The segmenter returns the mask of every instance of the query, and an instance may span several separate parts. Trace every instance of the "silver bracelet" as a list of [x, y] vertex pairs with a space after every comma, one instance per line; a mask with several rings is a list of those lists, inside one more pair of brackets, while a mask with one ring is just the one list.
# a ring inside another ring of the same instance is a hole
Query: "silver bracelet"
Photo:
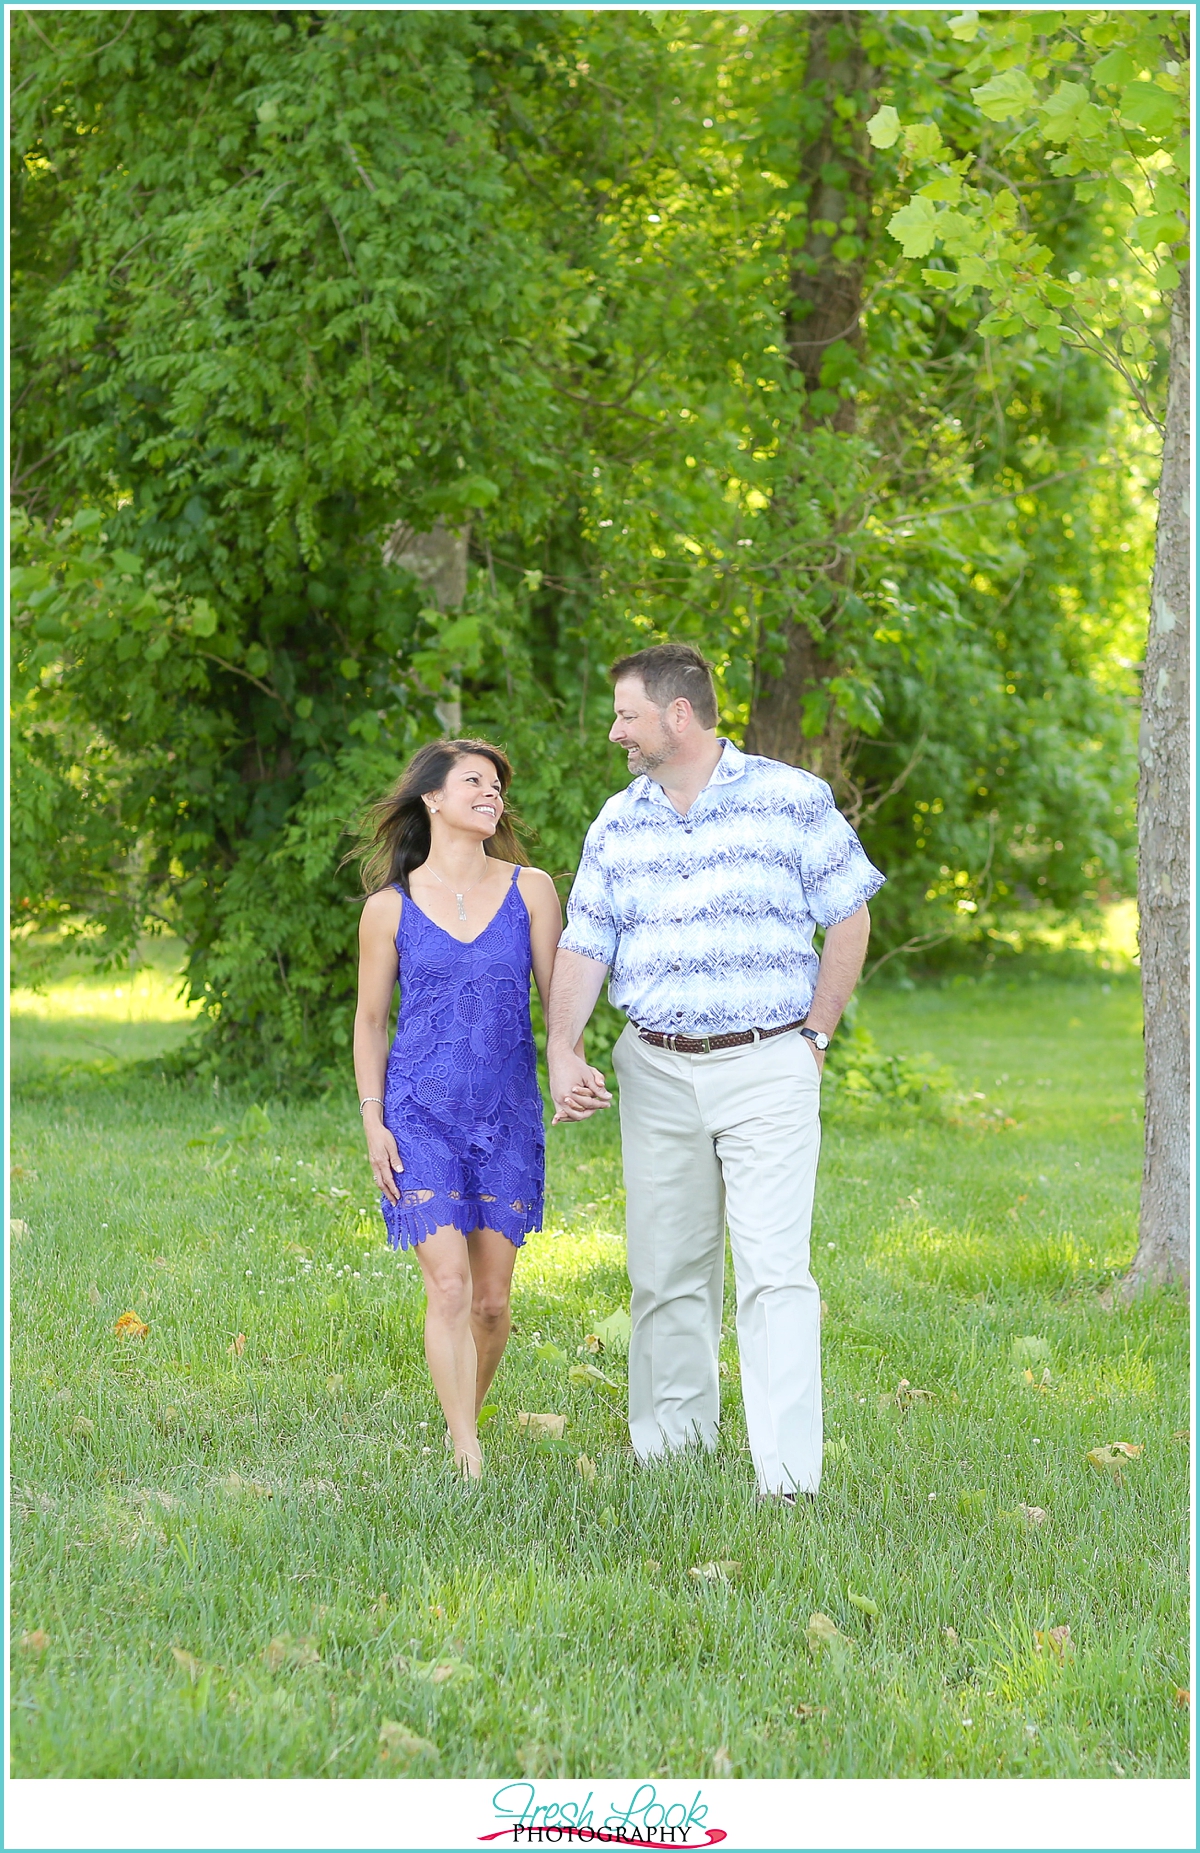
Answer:
[[367, 1096], [360, 1103], [360, 1117], [366, 1104], [370, 1102], [374, 1102], [381, 1105], [385, 1104], [383, 1100], [379, 1097]]

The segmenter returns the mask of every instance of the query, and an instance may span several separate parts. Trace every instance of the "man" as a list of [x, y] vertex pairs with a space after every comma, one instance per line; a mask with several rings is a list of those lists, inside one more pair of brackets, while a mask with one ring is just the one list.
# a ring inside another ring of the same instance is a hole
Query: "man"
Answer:
[[[761, 1497], [786, 1501], [818, 1491], [822, 1455], [818, 1290], [809, 1271], [810, 1223], [819, 1145], [819, 1090], [824, 1051], [861, 971], [869, 934], [868, 898], [883, 884], [824, 783], [805, 771], [741, 752], [716, 733], [716, 704], [710, 667], [692, 647], [667, 643], [624, 658], [613, 666], [615, 721], [608, 737], [627, 752], [634, 783], [607, 802], [588, 833], [553, 973], [547, 1055], [557, 1120], [583, 1119], [610, 1101], [601, 1075], [574, 1051], [610, 970], [610, 998], [631, 1018], [615, 1048], [627, 1196], [627, 1256], [632, 1288], [629, 1399], [631, 1441], [640, 1459], [716, 1438], [719, 1416], [718, 1360], [727, 1218], [737, 1285], [737, 1325], [747, 1429]], [[826, 930], [820, 961], [811, 946], [818, 925]]]

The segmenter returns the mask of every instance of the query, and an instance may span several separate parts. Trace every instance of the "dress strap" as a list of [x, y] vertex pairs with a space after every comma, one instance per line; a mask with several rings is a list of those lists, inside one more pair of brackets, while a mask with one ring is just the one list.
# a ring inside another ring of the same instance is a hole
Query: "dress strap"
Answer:
[[521, 871], [521, 865], [514, 865], [512, 877], [510, 883], [510, 887], [516, 883]]

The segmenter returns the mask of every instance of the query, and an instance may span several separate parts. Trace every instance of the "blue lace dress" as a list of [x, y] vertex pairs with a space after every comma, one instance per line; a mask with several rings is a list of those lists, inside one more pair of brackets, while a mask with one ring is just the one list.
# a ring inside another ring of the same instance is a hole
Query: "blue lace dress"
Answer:
[[481, 1227], [496, 1228], [517, 1246], [542, 1226], [544, 1186], [544, 1128], [529, 1005], [531, 963], [529, 915], [517, 885], [519, 870], [515, 867], [510, 887], [488, 926], [469, 943], [454, 939], [405, 895], [396, 938], [401, 1005], [395, 1038], [387, 1060], [383, 1120], [395, 1137], [404, 1169], [396, 1180], [402, 1194], [397, 1204], [380, 1198], [390, 1246], [408, 1249], [445, 1224], [466, 1233]]

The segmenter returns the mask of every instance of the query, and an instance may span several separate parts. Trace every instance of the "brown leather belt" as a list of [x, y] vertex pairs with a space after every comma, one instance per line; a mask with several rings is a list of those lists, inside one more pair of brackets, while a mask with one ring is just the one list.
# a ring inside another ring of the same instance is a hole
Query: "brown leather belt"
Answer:
[[699, 1038], [649, 1030], [636, 1026], [638, 1037], [651, 1046], [685, 1054], [706, 1054], [717, 1050], [748, 1045], [800, 1028], [806, 1019], [802, 1019], [768, 1030], [754, 1029]]

